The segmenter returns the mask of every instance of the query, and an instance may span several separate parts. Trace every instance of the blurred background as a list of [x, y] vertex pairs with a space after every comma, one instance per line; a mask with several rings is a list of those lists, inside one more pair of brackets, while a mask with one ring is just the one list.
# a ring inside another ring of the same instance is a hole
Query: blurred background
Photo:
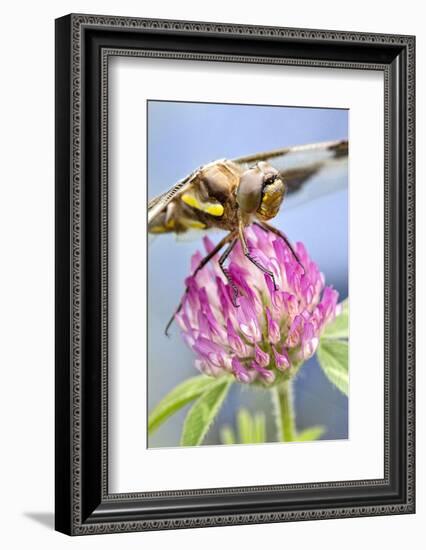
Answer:
[[[231, 158], [293, 145], [348, 138], [348, 111], [343, 109], [310, 108], [148, 101], [148, 199], [162, 192], [201, 165], [220, 158]], [[168, 339], [163, 332], [184, 290], [184, 279], [188, 276], [190, 260], [193, 253], [202, 246], [200, 233], [187, 240], [171, 235], [159, 235], [150, 243], [148, 253], [148, 404], [149, 412], [166, 393], [183, 380], [198, 373], [193, 366], [194, 356], [181, 339], [177, 326], [173, 325]], [[333, 186], [321, 181], [320, 175], [309, 183], [309, 187], [322, 191], [315, 193], [302, 192], [286, 198], [279, 214], [272, 223], [282, 229], [293, 242], [303, 241], [311, 258], [317, 262], [328, 283], [339, 291], [341, 301], [348, 296], [348, 178]], [[297, 429], [301, 430], [314, 425], [323, 425], [327, 429], [321, 439], [346, 439], [348, 435], [348, 400], [324, 376], [314, 356], [302, 368], [294, 384]], [[242, 405], [253, 413], [262, 411], [266, 414], [269, 440], [274, 442], [275, 430], [268, 390], [255, 389], [238, 384], [234, 384], [204, 444], [219, 444], [219, 429], [226, 424], [235, 427], [235, 413]], [[183, 420], [190, 404], [159, 428], [149, 440], [148, 447], [178, 447]], [[215, 243], [221, 238], [221, 232], [214, 232], [209, 235]]]

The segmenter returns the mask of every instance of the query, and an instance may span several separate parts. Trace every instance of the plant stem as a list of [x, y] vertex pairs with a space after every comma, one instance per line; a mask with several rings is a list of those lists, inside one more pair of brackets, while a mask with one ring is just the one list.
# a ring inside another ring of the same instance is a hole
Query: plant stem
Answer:
[[295, 417], [293, 395], [292, 380], [286, 380], [274, 388], [273, 390], [275, 394], [276, 418], [278, 440], [288, 442], [295, 441], [296, 437]]

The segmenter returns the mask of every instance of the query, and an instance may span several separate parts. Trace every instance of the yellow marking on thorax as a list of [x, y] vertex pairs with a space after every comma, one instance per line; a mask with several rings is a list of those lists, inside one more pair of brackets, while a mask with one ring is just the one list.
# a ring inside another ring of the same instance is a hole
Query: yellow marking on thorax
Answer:
[[199, 221], [190, 219], [188, 218], [181, 218], [180, 220], [182, 224], [186, 227], [190, 229], [205, 229], [207, 225]]
[[201, 210], [200, 204], [198, 200], [192, 195], [188, 194], [183, 194], [182, 197], [182, 201], [186, 204], [194, 208]]
[[168, 231], [168, 229], [164, 226], [154, 226], [149, 229], [150, 234], [151, 233], [163, 233]]
[[175, 227], [175, 221], [174, 219], [170, 219], [165, 223], [164, 224], [152, 225], [151, 226], [149, 230], [150, 233], [164, 233], [174, 229]]
[[210, 203], [212, 202], [201, 203], [195, 196], [191, 194], [186, 193], [181, 196], [183, 202], [189, 206], [197, 209], [213, 216], [219, 217], [223, 215], [224, 210], [223, 206], [219, 203]]
[[218, 217], [222, 216], [224, 211], [224, 207], [220, 204], [209, 204], [209, 205], [205, 207], [204, 211], [209, 214]]

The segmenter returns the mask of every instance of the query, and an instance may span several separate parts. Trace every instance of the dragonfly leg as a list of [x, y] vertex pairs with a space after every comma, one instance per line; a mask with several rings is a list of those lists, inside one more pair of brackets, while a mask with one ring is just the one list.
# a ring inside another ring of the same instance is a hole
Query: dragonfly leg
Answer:
[[232, 289], [232, 302], [235, 307], [239, 307], [237, 301], [238, 293], [238, 289], [229, 272], [227, 268], [224, 267], [224, 263], [233, 249], [238, 239], [234, 238], [234, 240], [229, 244], [227, 248], [221, 256], [219, 260], [219, 264], [223, 273], [225, 276], [229, 284]]
[[240, 220], [239, 227], [239, 238], [242, 246], [243, 252], [247, 259], [255, 265], [259, 269], [270, 276], [274, 285], [274, 290], [278, 290], [279, 288], [276, 282], [275, 277], [272, 271], [266, 268], [254, 257], [251, 254], [246, 241], [244, 233], [244, 226]]
[[300, 259], [294, 249], [291, 243], [285, 234], [278, 229], [271, 225], [265, 222], [254, 222], [257, 226], [261, 227], [264, 231], [269, 231], [280, 237], [286, 244], [290, 250], [293, 256], [300, 266], [302, 267], [303, 271], [305, 271], [304, 267]]
[[[236, 232], [231, 232], [222, 239], [200, 262], [197, 266], [192, 274], [192, 277], [195, 277], [200, 270], [222, 249], [224, 245], [235, 239]], [[168, 336], [168, 331], [176, 315], [181, 311], [183, 303], [183, 298], [187, 293], [190, 288], [186, 287], [184, 294], [172, 316], [166, 326], [165, 331], [166, 336]]]

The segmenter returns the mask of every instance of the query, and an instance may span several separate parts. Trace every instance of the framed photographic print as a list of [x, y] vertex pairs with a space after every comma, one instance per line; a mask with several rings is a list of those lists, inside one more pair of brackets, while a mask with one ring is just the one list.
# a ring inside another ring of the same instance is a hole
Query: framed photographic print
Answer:
[[414, 513], [414, 106], [415, 37], [72, 14], [56, 20], [56, 529], [70, 535]]

